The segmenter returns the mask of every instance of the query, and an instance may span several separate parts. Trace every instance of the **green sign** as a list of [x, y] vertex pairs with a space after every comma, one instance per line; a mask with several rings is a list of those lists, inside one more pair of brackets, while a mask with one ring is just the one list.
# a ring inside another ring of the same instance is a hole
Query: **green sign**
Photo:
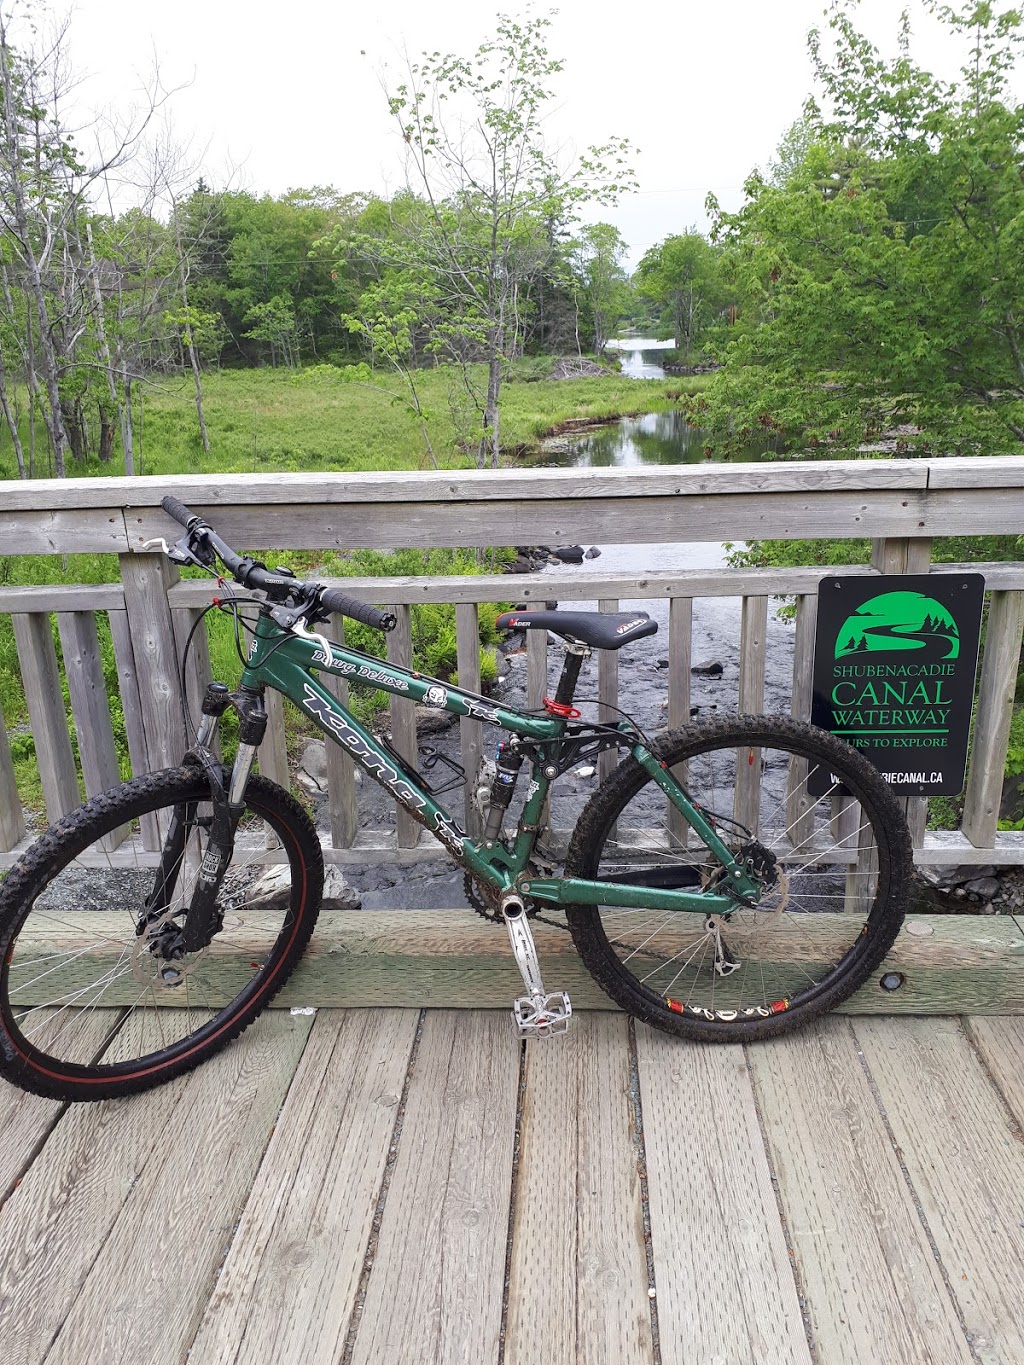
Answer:
[[[901, 794], [955, 795], [963, 786], [974, 696], [984, 581], [981, 574], [932, 574], [928, 575], [829, 577], [820, 582], [813, 680], [812, 721], [863, 752]], [[817, 795], [827, 787], [825, 775], [820, 773]]]

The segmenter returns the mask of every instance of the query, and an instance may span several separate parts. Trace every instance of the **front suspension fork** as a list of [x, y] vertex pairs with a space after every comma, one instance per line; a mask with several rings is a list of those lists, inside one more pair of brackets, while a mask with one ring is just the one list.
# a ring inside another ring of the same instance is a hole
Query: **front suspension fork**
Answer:
[[[209, 776], [212, 811], [209, 837], [182, 930], [182, 948], [193, 953], [206, 945], [216, 930], [216, 899], [233, 854], [235, 834], [245, 806], [245, 792], [256, 752], [265, 733], [267, 720], [262, 690], [243, 688], [232, 695], [223, 684], [210, 683], [203, 699], [203, 715], [194, 747], [186, 753], [183, 764], [203, 767]], [[166, 912], [184, 858], [189, 829], [195, 818], [195, 804], [176, 807], [165, 839], [154, 888], [147, 903], [144, 923], [152, 923]], [[238, 712], [240, 720], [240, 741], [226, 791], [221, 766], [210, 749], [220, 717], [230, 706]]]

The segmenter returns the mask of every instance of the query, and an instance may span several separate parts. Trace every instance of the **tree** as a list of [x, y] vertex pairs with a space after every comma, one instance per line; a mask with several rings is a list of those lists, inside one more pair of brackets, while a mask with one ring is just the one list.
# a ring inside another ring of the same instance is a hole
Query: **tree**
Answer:
[[608, 223], [597, 223], [583, 227], [573, 245], [571, 261], [577, 284], [577, 296], [583, 305], [592, 336], [593, 349], [598, 355], [602, 352], [616, 325], [626, 313], [630, 302], [629, 280], [621, 264], [627, 245], [617, 229]]
[[[421, 190], [427, 211], [415, 241], [400, 241], [390, 265], [430, 271], [444, 299], [443, 324], [434, 334], [434, 347], [462, 366], [466, 385], [481, 415], [478, 464], [497, 466], [499, 450], [499, 398], [505, 365], [520, 346], [530, 287], [550, 253], [550, 241], [586, 200], [609, 203], [632, 181], [627, 144], [616, 138], [565, 166], [545, 144], [542, 123], [554, 96], [550, 84], [564, 64], [551, 56], [544, 40], [551, 21], [537, 16], [519, 20], [500, 15], [494, 37], [482, 43], [471, 58], [435, 52], [408, 66], [408, 78], [389, 95], [389, 104], [407, 148], [412, 176]], [[485, 384], [479, 387], [469, 367], [478, 360], [486, 366]]]
[[956, 453], [1003, 453], [1024, 443], [1024, 231], [1024, 106], [1011, 100], [1007, 79], [1024, 37], [1021, 11], [980, 3], [929, 6], [961, 47], [964, 63], [959, 82], [942, 82], [913, 63], [907, 22], [902, 22], [899, 56], [888, 62], [857, 32], [847, 0], [838, 0], [829, 19], [836, 52], [828, 59], [821, 35], [811, 35], [817, 74], [833, 112], [828, 121], [811, 109], [813, 133], [774, 184], [755, 174], [747, 184], [747, 203], [736, 215], [720, 214], [717, 228], [744, 299], [743, 323], [721, 355], [725, 365], [697, 406], [696, 420], [724, 444], [743, 444], [760, 428], [796, 444], [847, 452], [897, 426], [902, 449]]
[[687, 365], [693, 363], [695, 353], [710, 325], [715, 322], [728, 300], [722, 277], [721, 253], [693, 228], [685, 233], [669, 237], [646, 252], [637, 269], [635, 286], [640, 299], [648, 299], [656, 306], [661, 330], [670, 332]]

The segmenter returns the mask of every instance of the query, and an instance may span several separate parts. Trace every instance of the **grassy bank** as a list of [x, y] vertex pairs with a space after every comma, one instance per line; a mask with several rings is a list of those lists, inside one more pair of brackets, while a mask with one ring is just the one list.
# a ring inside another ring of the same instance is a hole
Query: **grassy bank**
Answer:
[[[209, 456], [201, 448], [192, 382], [171, 379], [147, 390], [136, 410], [136, 455], [141, 474], [153, 477], [178, 473], [413, 469], [429, 464], [418, 422], [405, 403], [364, 383], [345, 382], [327, 367], [296, 373], [269, 370], [229, 372], [204, 377], [204, 409], [212, 447]], [[529, 382], [508, 382], [502, 398], [502, 443], [514, 453], [564, 422], [581, 419], [598, 420], [671, 406], [687, 380], [642, 383], [617, 376], [554, 382], [534, 379], [538, 367], [531, 366]], [[10, 620], [0, 616], [0, 703], [11, 737], [19, 789], [28, 805], [41, 810], [42, 796]], [[476, 558], [463, 552], [404, 552], [389, 557], [362, 550], [350, 558], [277, 554], [273, 562], [290, 563], [301, 575], [319, 566], [325, 575], [477, 572]], [[116, 556], [0, 556], [0, 583], [7, 585], [49, 582], [88, 583], [117, 580]], [[431, 441], [440, 464], [457, 467], [476, 464], [460, 443], [459, 413], [453, 410], [453, 373], [434, 369], [417, 377]], [[414, 642], [417, 666], [432, 674], [453, 675], [455, 664], [454, 608], [420, 607], [414, 610]], [[127, 749], [112, 647], [105, 617], [99, 623], [107, 689], [123, 775], [128, 775]], [[210, 640], [214, 676], [234, 680], [240, 670], [227, 620], [211, 619]], [[482, 676], [493, 677], [493, 617], [481, 612]], [[95, 459], [68, 469], [73, 476], [123, 473], [121, 460], [104, 465]], [[10, 438], [0, 440], [0, 478], [17, 476]], [[376, 652], [381, 637], [355, 625], [347, 635], [358, 646]], [[301, 720], [289, 709], [290, 737], [299, 742]], [[372, 383], [400, 390], [390, 376], [373, 376]], [[371, 709], [377, 698], [366, 697], [363, 706]]]
[[[367, 382], [346, 382], [334, 368], [323, 366], [304, 371], [260, 370], [225, 372], [203, 378], [204, 411], [211, 444], [209, 455], [201, 447], [192, 380], [169, 378], [145, 389], [135, 411], [136, 458], [138, 471], [147, 476], [200, 472], [297, 472], [339, 470], [396, 470], [430, 466], [424, 439], [401, 382], [389, 374], [372, 375]], [[501, 399], [502, 444], [511, 451], [532, 442], [564, 421], [581, 418], [601, 419], [671, 407], [681, 392], [693, 392], [702, 384], [701, 378], [640, 382], [615, 375], [601, 378], [506, 383]], [[475, 417], [459, 411], [459, 376], [448, 368], [419, 372], [417, 384], [431, 444], [440, 465], [458, 467], [474, 464]], [[69, 463], [69, 474], [124, 473], [120, 457], [104, 466], [93, 457], [83, 464]], [[14, 456], [7, 433], [0, 433], [0, 477], [17, 477]]]

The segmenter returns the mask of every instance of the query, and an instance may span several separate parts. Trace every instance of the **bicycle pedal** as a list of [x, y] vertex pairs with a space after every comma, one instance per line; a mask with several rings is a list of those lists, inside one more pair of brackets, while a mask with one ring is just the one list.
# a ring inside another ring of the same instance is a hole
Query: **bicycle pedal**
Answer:
[[563, 991], [539, 996], [522, 996], [514, 1000], [513, 1012], [519, 1037], [550, 1037], [567, 1033], [572, 1011], [569, 995]]

